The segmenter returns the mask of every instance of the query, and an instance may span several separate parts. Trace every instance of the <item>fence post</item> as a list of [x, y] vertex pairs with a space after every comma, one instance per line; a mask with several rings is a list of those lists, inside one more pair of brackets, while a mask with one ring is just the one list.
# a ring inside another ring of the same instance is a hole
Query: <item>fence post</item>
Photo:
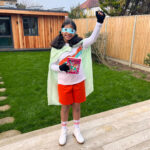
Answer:
[[[108, 17], [104, 20], [106, 21], [105, 24], [105, 35], [107, 36], [107, 26], [108, 22]], [[106, 47], [107, 41], [107, 37], [106, 38], [104, 45], [105, 46], [104, 49], [104, 57], [106, 57]]]
[[132, 63], [133, 51], [134, 44], [135, 36], [135, 32], [136, 26], [137, 16], [135, 16], [134, 23], [133, 33], [132, 38], [131, 50], [130, 55], [129, 65], [131, 68]]

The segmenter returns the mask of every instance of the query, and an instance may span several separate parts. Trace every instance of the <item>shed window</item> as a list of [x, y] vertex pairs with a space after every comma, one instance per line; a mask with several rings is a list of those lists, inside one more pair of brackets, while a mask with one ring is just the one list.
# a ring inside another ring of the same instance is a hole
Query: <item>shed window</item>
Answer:
[[0, 48], [13, 47], [12, 37], [11, 26], [11, 22], [10, 24], [11, 20], [9, 16], [0, 16]]
[[25, 36], [37, 36], [38, 34], [38, 18], [36, 17], [23, 17], [23, 21], [24, 33]]
[[6, 35], [4, 36], [10, 35], [10, 25], [9, 21], [10, 23], [9, 17], [0, 17], [0, 36]]

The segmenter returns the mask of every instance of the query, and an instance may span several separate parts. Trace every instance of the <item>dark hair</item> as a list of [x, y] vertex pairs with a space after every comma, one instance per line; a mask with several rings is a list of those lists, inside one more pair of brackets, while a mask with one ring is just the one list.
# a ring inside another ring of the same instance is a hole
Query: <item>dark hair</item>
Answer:
[[[65, 44], [65, 42], [62, 34], [61, 33], [60, 31], [59, 34], [53, 41], [52, 40], [51, 46], [57, 49], [61, 49]], [[80, 36], [79, 38], [77, 34], [75, 34], [73, 38], [70, 40], [68, 42], [71, 47], [81, 41], [82, 39]], [[77, 30], [77, 29], [76, 25], [74, 21], [70, 19], [66, 19], [62, 25], [61, 27], [62, 29], [65, 25], [72, 24], [70, 25], [74, 28], [73, 29]]]

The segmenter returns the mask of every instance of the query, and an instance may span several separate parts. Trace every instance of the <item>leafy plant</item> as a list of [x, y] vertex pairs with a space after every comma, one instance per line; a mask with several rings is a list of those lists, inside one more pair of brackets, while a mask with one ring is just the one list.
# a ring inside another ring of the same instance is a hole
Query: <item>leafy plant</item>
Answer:
[[150, 8], [149, 10], [150, 4], [150, 0], [99, 0], [100, 6], [101, 9], [109, 15], [112, 16], [132, 15], [143, 14], [149, 14], [150, 12]]
[[144, 64], [148, 65], [149, 67], [150, 65], [150, 53], [148, 53], [146, 58], [144, 60]]
[[69, 14], [69, 18], [75, 19], [80, 18], [86, 18], [86, 16], [83, 11], [80, 7], [80, 5], [76, 7], [71, 7], [71, 12]]

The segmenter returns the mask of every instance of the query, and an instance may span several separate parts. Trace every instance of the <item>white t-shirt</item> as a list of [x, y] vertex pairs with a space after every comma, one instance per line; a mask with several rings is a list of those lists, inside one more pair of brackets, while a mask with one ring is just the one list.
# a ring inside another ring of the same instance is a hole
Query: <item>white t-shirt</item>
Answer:
[[[82, 62], [82, 57], [81, 58], [82, 53], [78, 58], [80, 58], [81, 60], [81, 65], [79, 70], [79, 74], [71, 74], [67, 73], [64, 71], [60, 71], [59, 66], [59, 62], [65, 58], [65, 57], [70, 56], [71, 56], [76, 53], [76, 52], [78, 48], [78, 47], [74, 48], [71, 48], [73, 49], [69, 52], [64, 52], [57, 61], [51, 64], [51, 68], [53, 71], [57, 71], [58, 73], [58, 84], [67, 85], [71, 85], [79, 83], [87, 78], [85, 76], [84, 74]], [[83, 42], [83, 50], [92, 44], [96, 41], [99, 35], [100, 29], [102, 26], [102, 24], [97, 22], [95, 27], [90, 37], [84, 39]], [[68, 42], [67, 44], [66, 42], [65, 46], [69, 46]]]

